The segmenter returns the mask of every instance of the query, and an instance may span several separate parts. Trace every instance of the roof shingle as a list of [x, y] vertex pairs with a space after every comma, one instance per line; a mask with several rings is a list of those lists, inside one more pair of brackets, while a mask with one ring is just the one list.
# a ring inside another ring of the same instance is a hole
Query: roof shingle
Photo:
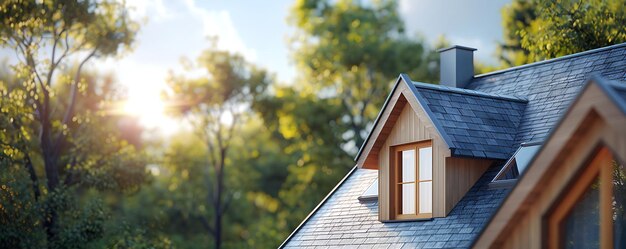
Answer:
[[439, 122], [440, 132], [445, 132], [450, 139], [449, 144], [454, 156], [463, 156], [498, 159], [507, 159], [514, 148], [514, 135], [519, 124], [527, 101], [523, 98], [500, 95], [496, 95], [463, 89], [458, 90], [447, 87], [414, 82], [417, 92], [423, 100], [434, 116], [434, 122]]
[[362, 194], [373, 181], [377, 180], [378, 175], [377, 170], [357, 169], [329, 199], [318, 210], [307, 222], [302, 228], [293, 235], [284, 248], [338, 248], [347, 246], [353, 248], [465, 248], [469, 246], [504, 198], [507, 190], [501, 189], [489, 189], [488, 184], [498, 171], [500, 167], [496, 165], [491, 167], [467, 193], [446, 218], [436, 218], [428, 221], [383, 223], [378, 221], [378, 202], [358, 202], [358, 196]]

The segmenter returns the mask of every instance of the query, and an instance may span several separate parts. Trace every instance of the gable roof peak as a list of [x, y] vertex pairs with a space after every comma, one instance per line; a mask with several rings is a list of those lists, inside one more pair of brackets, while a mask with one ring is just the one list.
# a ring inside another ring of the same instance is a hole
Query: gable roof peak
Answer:
[[452, 87], [440, 85], [418, 82], [413, 81], [413, 85], [417, 88], [428, 89], [448, 92], [473, 96], [480, 97], [484, 97], [503, 100], [512, 101], [523, 103], [527, 103], [528, 99], [524, 97], [489, 93], [473, 90], [461, 88]]

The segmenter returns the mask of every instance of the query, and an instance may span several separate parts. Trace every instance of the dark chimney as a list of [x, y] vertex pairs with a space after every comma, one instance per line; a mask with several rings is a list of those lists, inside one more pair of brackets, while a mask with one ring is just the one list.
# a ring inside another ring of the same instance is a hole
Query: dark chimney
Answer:
[[438, 50], [440, 54], [440, 84], [443, 85], [452, 87], [463, 88], [470, 82], [474, 75], [473, 56], [473, 52], [477, 49], [455, 45], [451, 47]]

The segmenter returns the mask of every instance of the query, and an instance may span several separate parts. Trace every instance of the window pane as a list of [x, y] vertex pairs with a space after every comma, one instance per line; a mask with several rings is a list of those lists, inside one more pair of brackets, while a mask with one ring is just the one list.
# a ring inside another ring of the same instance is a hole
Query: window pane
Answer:
[[540, 145], [536, 145], [532, 146], [524, 146], [519, 149], [516, 154], [515, 157], [517, 164], [518, 171], [520, 174], [524, 172], [530, 161], [534, 156], [537, 152], [540, 147]]
[[405, 151], [402, 151], [402, 182], [411, 182], [415, 181], [415, 150], [409, 150]]
[[432, 213], [432, 182], [420, 182], [419, 185], [419, 213]]
[[626, 211], [625, 213], [626, 205], [626, 169], [623, 164], [619, 164], [615, 161], [613, 161], [613, 165], [614, 169], [613, 174], [614, 181], [613, 179], [614, 200], [613, 205], [614, 211], [613, 215], [614, 221], [614, 248], [626, 248]]
[[420, 180], [432, 180], [432, 147], [427, 147], [429, 148], [420, 148], [419, 151], [419, 176]]
[[378, 177], [366, 190], [361, 196], [364, 197], [374, 196], [378, 196]]
[[565, 248], [599, 248], [600, 245], [599, 240], [599, 188], [598, 179], [595, 182], [591, 184], [578, 202], [573, 207], [569, 214], [565, 218], [563, 224], [563, 244]]
[[408, 184], [402, 184], [402, 214], [415, 214], [415, 195], [416, 197], [415, 190], [415, 185], [414, 183], [410, 183]]

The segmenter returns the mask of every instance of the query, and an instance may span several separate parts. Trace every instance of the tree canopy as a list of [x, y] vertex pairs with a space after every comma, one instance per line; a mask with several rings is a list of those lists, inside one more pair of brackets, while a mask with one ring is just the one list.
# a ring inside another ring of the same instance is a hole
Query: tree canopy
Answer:
[[620, 43], [626, 42], [626, 1], [618, 0], [604, 1], [600, 0], [586, 1], [560, 1], [538, 0], [527, 1], [516, 0], [502, 10], [504, 34], [504, 42], [501, 46], [501, 57], [505, 66], [519, 65], [566, 55]]

